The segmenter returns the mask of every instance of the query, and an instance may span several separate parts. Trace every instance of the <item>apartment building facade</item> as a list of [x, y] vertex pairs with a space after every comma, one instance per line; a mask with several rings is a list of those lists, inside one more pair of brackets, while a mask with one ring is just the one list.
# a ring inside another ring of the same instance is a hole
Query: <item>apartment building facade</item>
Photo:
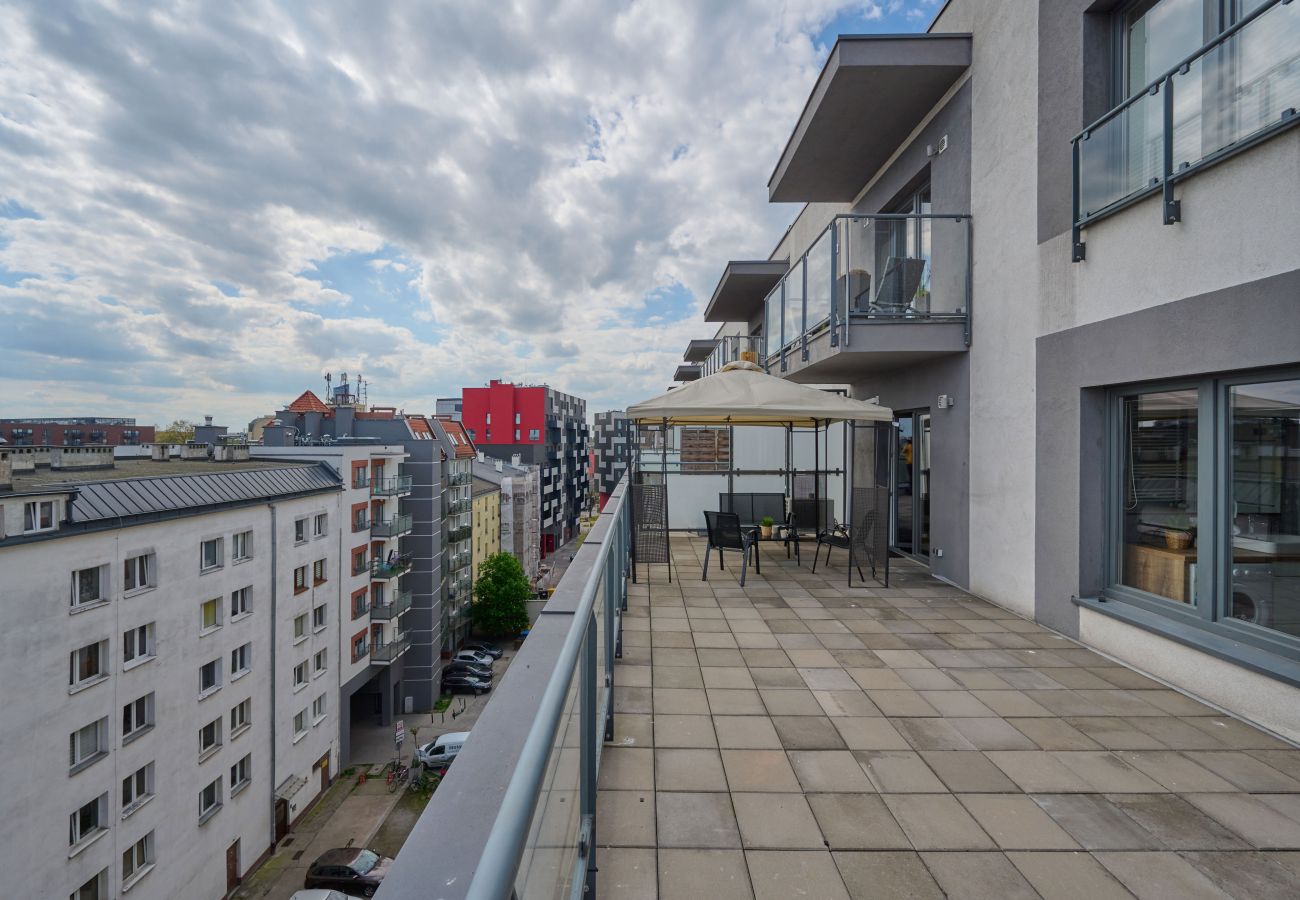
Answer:
[[704, 316], [719, 327], [700, 371], [706, 375], [742, 349], [756, 350], [771, 373], [808, 383], [839, 386], [896, 410], [895, 437], [887, 454], [854, 459], [854, 483], [883, 475], [891, 485], [891, 546], [947, 579], [1293, 739], [1300, 737], [1300, 468], [1300, 224], [1279, 212], [1278, 189], [1295, 185], [1300, 161], [1300, 10], [1290, 2], [1224, 4], [1186, 0], [1117, 4], [949, 0], [926, 35], [840, 37], [769, 180], [770, 200], [805, 204], [771, 255], [727, 263]]
[[501, 540], [501, 505], [502, 491], [500, 485], [475, 474], [472, 481], [473, 521], [472, 525], [473, 531], [472, 579], [476, 580], [483, 562], [489, 557], [502, 551]]
[[126, 446], [152, 443], [155, 438], [155, 425], [138, 425], [134, 418], [97, 417], [55, 417], [51, 418], [0, 418], [0, 444], [7, 443], [13, 446], [89, 446], [93, 445]]
[[535, 582], [540, 573], [540, 538], [541, 528], [540, 477], [538, 467], [524, 465], [517, 457], [510, 463], [488, 457], [480, 450], [477, 459], [472, 462], [473, 475], [498, 486], [501, 492], [500, 507], [500, 550], [515, 555], [530, 580]]
[[578, 518], [586, 507], [588, 488], [588, 429], [585, 401], [543, 385], [519, 385], [493, 380], [486, 387], [462, 389], [461, 420], [477, 447], [496, 458], [510, 461], [517, 455], [522, 463], [539, 467], [541, 499], [540, 524], [540, 554], [543, 558], [578, 534]]
[[[0, 449], [0, 572], [6, 591], [4, 636], [0, 640], [0, 678], [28, 685], [7, 708], [0, 749], [23, 770], [6, 781], [0, 862], [15, 887], [39, 885], [42, 895], [88, 897], [220, 896], [228, 892], [322, 791], [339, 767], [337, 699], [329, 686], [333, 662], [320, 657], [324, 672], [311, 670], [316, 654], [337, 646], [336, 528], [342, 509], [339, 477], [321, 465], [247, 459], [247, 453], [228, 452], [222, 460], [149, 458], [115, 462], [111, 448], [55, 448]], [[65, 739], [69, 752], [32, 752]], [[298, 660], [309, 666], [305, 683], [297, 681]], [[305, 616], [305, 637], [294, 629]]]
[[[351, 385], [343, 379], [331, 390], [328, 404], [308, 390], [277, 413], [275, 423], [264, 428], [263, 448], [275, 448], [361, 442], [400, 447], [405, 456], [399, 463], [372, 461], [369, 477], [371, 498], [385, 502], [380, 515], [396, 517], [397, 543], [387, 536], [381, 547], [370, 546], [370, 600], [380, 596], [382, 608], [391, 597], [403, 611], [377, 623], [373, 609], [370, 615], [369, 666], [383, 665], [382, 690], [362, 690], [353, 695], [352, 715], [369, 716], [386, 725], [404, 711], [430, 710], [440, 693], [445, 610], [444, 562], [446, 525], [443, 511], [447, 456], [452, 446], [435, 419], [380, 406], [364, 407]], [[361, 653], [360, 636], [349, 654]]]
[[593, 439], [595, 458], [595, 476], [599, 507], [603, 509], [605, 503], [630, 463], [632, 456], [632, 430], [630, 421], [621, 409], [595, 413]]
[[459, 421], [448, 417], [436, 419], [446, 445], [445, 451], [446, 481], [443, 510], [445, 525], [444, 579], [446, 586], [443, 653], [449, 654], [460, 647], [468, 638], [471, 627], [470, 606], [472, 597], [474, 516], [472, 462], [477, 457], [473, 442]]

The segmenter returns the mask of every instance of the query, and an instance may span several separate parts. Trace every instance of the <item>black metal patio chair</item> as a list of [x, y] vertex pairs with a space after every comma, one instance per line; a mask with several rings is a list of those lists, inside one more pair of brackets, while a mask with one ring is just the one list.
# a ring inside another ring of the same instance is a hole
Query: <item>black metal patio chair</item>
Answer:
[[744, 587], [750, 552], [757, 552], [753, 531], [742, 529], [739, 516], [734, 513], [727, 513], [715, 511], [705, 511], [707, 538], [708, 542], [704, 559], [702, 579], [706, 581], [710, 554], [714, 548], [719, 551], [719, 570], [725, 569], [724, 554], [726, 549], [740, 550], [742, 554], [742, 565], [740, 585]]
[[874, 568], [870, 539], [875, 523], [875, 510], [867, 510], [853, 528], [835, 522], [830, 529], [818, 533], [813, 562], [812, 573], [816, 572], [818, 554], [823, 545], [827, 547], [826, 565], [830, 564], [831, 551], [836, 548], [846, 550], [849, 555], [848, 577], [850, 586], [852, 570], [856, 568], [861, 580], [865, 581], [857, 551], [861, 549], [868, 558], [868, 564]]

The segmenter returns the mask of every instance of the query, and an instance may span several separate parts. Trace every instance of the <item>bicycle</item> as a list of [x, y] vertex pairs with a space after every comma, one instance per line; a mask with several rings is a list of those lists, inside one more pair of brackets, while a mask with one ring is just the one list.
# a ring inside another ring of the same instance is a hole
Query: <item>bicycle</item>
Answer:
[[398, 786], [405, 783], [409, 775], [410, 770], [408, 766], [404, 765], [399, 761], [390, 765], [386, 778], [386, 784], [390, 793], [395, 792]]

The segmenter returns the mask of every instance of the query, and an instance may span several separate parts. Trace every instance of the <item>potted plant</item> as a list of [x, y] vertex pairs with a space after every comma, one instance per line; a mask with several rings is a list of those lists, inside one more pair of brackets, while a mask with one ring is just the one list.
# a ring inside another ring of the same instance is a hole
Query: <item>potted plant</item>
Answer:
[[771, 539], [773, 530], [774, 520], [771, 516], [766, 516], [761, 519], [760, 524], [761, 535], [763, 539]]
[[1190, 548], [1194, 542], [1194, 527], [1189, 517], [1184, 514], [1177, 514], [1169, 518], [1165, 523], [1165, 541], [1168, 549], [1181, 550]]

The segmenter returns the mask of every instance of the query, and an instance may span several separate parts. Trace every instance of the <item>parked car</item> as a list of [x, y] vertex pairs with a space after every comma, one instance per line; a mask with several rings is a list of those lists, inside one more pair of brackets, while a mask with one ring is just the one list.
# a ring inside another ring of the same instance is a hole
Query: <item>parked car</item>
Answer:
[[336, 890], [350, 896], [370, 897], [375, 893], [394, 861], [370, 849], [358, 848], [340, 848], [326, 851], [311, 864], [306, 875], [304, 887]]
[[493, 676], [493, 672], [491, 668], [474, 663], [470, 663], [454, 661], [448, 664], [442, 671], [446, 674], [466, 674], [490, 680]]
[[417, 749], [416, 758], [426, 769], [444, 768], [452, 762], [469, 736], [470, 732], [457, 732], [442, 735], [422, 746]]
[[288, 900], [348, 900], [348, 896], [336, 890], [324, 889], [305, 889], [303, 890], [295, 891]]
[[481, 653], [489, 656], [494, 659], [499, 659], [503, 656], [503, 652], [501, 648], [495, 644], [488, 642], [472, 642], [465, 645], [462, 649]]
[[444, 674], [442, 681], [442, 688], [445, 693], [467, 693], [482, 694], [491, 690], [491, 680], [467, 674]]
[[484, 653], [472, 650], [465, 649], [459, 651], [453, 655], [452, 660], [455, 661], [474, 663], [491, 667], [494, 661], [494, 658]]

